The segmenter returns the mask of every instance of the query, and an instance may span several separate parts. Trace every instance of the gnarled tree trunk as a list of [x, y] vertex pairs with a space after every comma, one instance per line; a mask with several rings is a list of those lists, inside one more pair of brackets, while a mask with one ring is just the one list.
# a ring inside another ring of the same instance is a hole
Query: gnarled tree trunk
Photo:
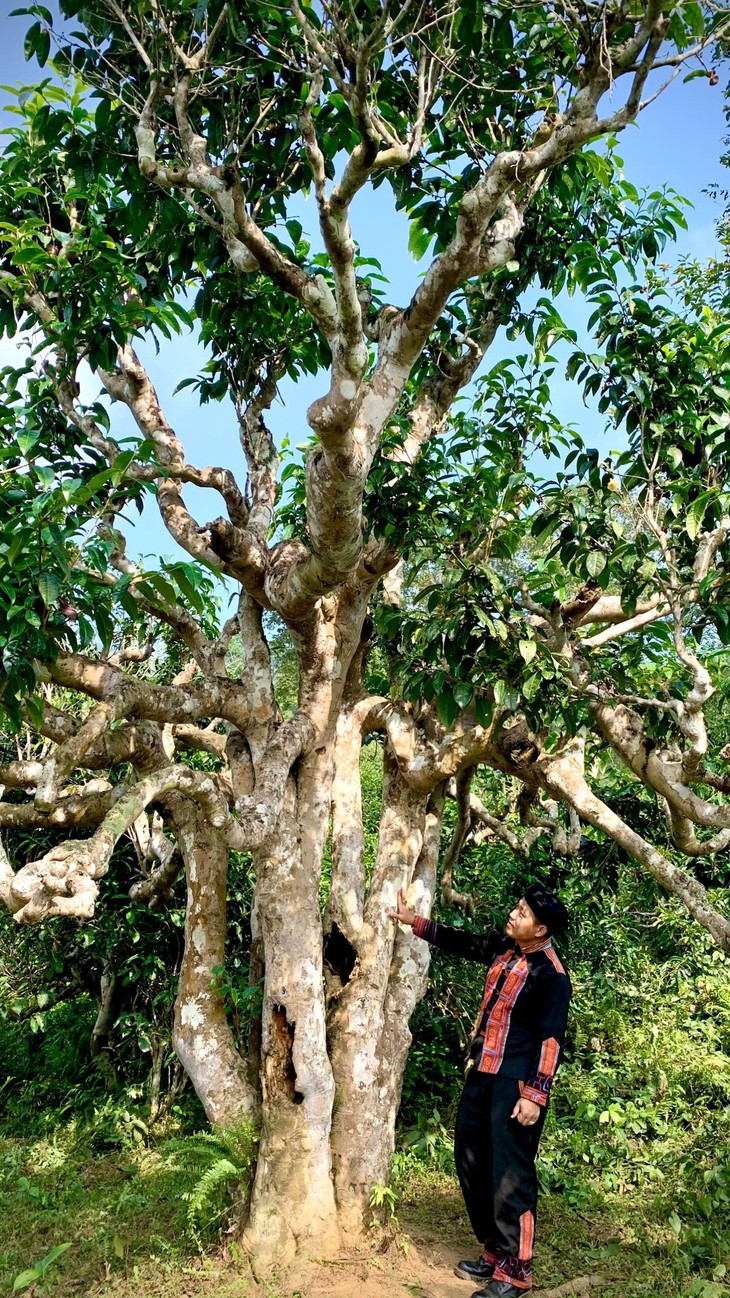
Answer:
[[262, 1107], [261, 1142], [248, 1223], [244, 1238], [259, 1267], [289, 1262], [298, 1250], [329, 1252], [339, 1240], [331, 1172], [330, 1135], [334, 1082], [327, 1050], [322, 962], [322, 944], [317, 875], [304, 865], [297, 811], [297, 788], [294, 776], [287, 779], [282, 809], [275, 834], [257, 858], [256, 908], [265, 964], [261, 1059]]
[[329, 1035], [338, 1102], [333, 1124], [333, 1159], [338, 1208], [348, 1231], [360, 1231], [373, 1184], [387, 1183], [390, 1156], [393, 1147], [395, 1107], [392, 1099], [400, 1094], [405, 1055], [399, 1060], [392, 1057], [388, 1048], [394, 1024], [388, 1020], [394, 1013], [405, 1012], [404, 1032], [415, 998], [410, 1006], [389, 1002], [391, 980], [400, 985], [416, 967], [416, 960], [403, 960], [403, 946], [413, 949], [417, 944], [410, 934], [400, 937], [398, 958], [394, 961], [395, 925], [386, 917], [396, 901], [398, 888], [410, 886], [423, 846], [426, 796], [408, 788], [392, 756], [386, 752], [378, 850], [353, 949], [356, 963], [347, 981], [331, 998]]

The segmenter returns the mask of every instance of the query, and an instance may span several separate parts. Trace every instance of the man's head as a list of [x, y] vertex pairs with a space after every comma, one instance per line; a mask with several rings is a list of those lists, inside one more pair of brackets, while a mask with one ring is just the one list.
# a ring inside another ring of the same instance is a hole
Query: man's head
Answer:
[[523, 947], [545, 939], [550, 935], [563, 929], [567, 922], [567, 910], [557, 896], [539, 884], [533, 884], [528, 888], [523, 896], [511, 912], [505, 929], [506, 935]]
[[511, 938], [521, 946], [527, 946], [546, 938], [548, 934], [547, 926], [539, 920], [523, 896], [510, 913], [505, 930], [506, 935]]

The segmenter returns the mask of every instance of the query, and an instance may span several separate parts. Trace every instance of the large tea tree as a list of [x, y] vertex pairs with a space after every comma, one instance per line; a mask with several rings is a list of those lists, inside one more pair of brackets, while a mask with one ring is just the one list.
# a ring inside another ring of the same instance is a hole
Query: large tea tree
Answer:
[[[2, 161], [0, 322], [28, 351], [3, 372], [2, 702], [8, 722], [38, 737], [1, 771], [0, 826], [56, 832], [56, 845], [38, 859], [0, 865], [0, 895], [20, 923], [92, 916], [116, 842], [131, 833], [144, 864], [134, 892], [161, 900], [181, 870], [187, 878], [187, 917], [174, 1043], [212, 1122], [261, 1118], [261, 1147], [246, 1235], [260, 1266], [304, 1249], [328, 1250], [361, 1225], [373, 1183], [386, 1182], [412, 1011], [425, 989], [428, 950], [386, 918], [399, 886], [426, 912], [435, 892], [444, 799], [455, 797], [460, 815], [445, 861], [448, 897], [459, 847], [473, 832], [497, 834], [523, 855], [545, 833], [558, 853], [576, 852], [584, 825], [608, 834], [654, 874], [729, 949], [730, 925], [678, 859], [715, 853], [730, 839], [727, 777], [703, 719], [728, 626], [726, 610], [728, 338], [710, 319], [678, 319], [645, 266], [681, 218], [676, 202], [641, 198], [594, 141], [617, 134], [679, 73], [705, 76], [702, 53], [725, 29], [717, 5], [642, 3], [292, 5], [63, 0], [56, 63], [87, 88], [69, 96], [49, 80], [19, 101], [20, 118]], [[192, 328], [211, 357], [194, 384], [205, 422], [215, 399], [241, 442], [249, 473], [190, 463], [134, 343]], [[576, 381], [599, 399], [630, 449], [610, 467], [575, 442], [564, 479], [538, 493], [526, 465], [531, 446], [567, 448], [549, 412], [549, 347], [567, 335]], [[226, 933], [226, 875], [230, 851], [250, 853], [254, 870], [252, 979], [263, 975], [263, 1018], [246, 1059], [237, 1050], [220, 992]], [[389, 186], [425, 271], [410, 302], [388, 303], [378, 271], [379, 230], [350, 228], [350, 207], [363, 187]], [[280, 382], [319, 374], [305, 467], [280, 462], [266, 419]], [[144, 571], [125, 552], [126, 510], [148, 500], [188, 558]], [[600, 795], [605, 751], [611, 775], [635, 776], [657, 793], [657, 842], [645, 840]], [[383, 805], [376, 862], [366, 875], [358, 755], [368, 734], [384, 744]], [[297, 706], [283, 717], [274, 690], [266, 628], [283, 623], [297, 657]], [[551, 300], [564, 285], [592, 294], [599, 353], [567, 332]], [[221, 626], [211, 614], [211, 569], [236, 587], [235, 614]], [[485, 353], [505, 324], [519, 345], [473, 389]], [[35, 5], [26, 48], [44, 62], [51, 46], [50, 13]], [[312, 192], [323, 252], [313, 253], [291, 203]], [[505, 797], [489, 807], [472, 781], [481, 766], [504, 776]], [[190, 513], [188, 486], [210, 493], [209, 519]], [[118, 407], [132, 414], [138, 436], [119, 433]], [[332, 863], [323, 915], [323, 859]]]

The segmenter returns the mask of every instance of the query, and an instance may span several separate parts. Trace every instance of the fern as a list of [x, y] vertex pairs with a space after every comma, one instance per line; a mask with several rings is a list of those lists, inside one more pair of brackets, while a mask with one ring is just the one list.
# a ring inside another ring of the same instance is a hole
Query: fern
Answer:
[[[250, 1123], [241, 1127], [209, 1133], [201, 1132], [190, 1136], [173, 1138], [166, 1142], [165, 1153], [170, 1169], [187, 1175], [200, 1173], [192, 1188], [181, 1196], [188, 1202], [187, 1221], [192, 1234], [197, 1234], [202, 1225], [209, 1225], [224, 1212], [225, 1203], [213, 1214], [212, 1204], [217, 1195], [248, 1179], [254, 1164], [258, 1135], [257, 1129]], [[207, 1210], [211, 1213], [204, 1223], [203, 1218]]]
[[[243, 1170], [224, 1157], [214, 1162], [201, 1176], [192, 1190], [184, 1196], [188, 1202], [187, 1220], [190, 1230], [195, 1232], [204, 1209], [208, 1206], [216, 1190], [220, 1187], [227, 1187], [231, 1181], [240, 1179]], [[209, 1218], [208, 1223], [216, 1218]], [[215, 1215], [219, 1216], [222, 1209]]]

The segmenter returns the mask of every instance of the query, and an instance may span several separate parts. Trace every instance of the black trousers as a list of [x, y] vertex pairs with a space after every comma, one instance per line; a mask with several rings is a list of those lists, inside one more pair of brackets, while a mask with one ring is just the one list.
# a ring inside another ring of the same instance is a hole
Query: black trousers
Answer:
[[472, 1228], [483, 1249], [483, 1256], [495, 1266], [495, 1279], [508, 1281], [519, 1288], [530, 1289], [532, 1282], [532, 1262], [537, 1194], [535, 1158], [547, 1110], [542, 1109], [535, 1126], [524, 1126], [510, 1116], [520, 1096], [520, 1082], [516, 1079], [478, 1072], [474, 1066], [467, 1076], [456, 1119], [454, 1152], [457, 1172]]

